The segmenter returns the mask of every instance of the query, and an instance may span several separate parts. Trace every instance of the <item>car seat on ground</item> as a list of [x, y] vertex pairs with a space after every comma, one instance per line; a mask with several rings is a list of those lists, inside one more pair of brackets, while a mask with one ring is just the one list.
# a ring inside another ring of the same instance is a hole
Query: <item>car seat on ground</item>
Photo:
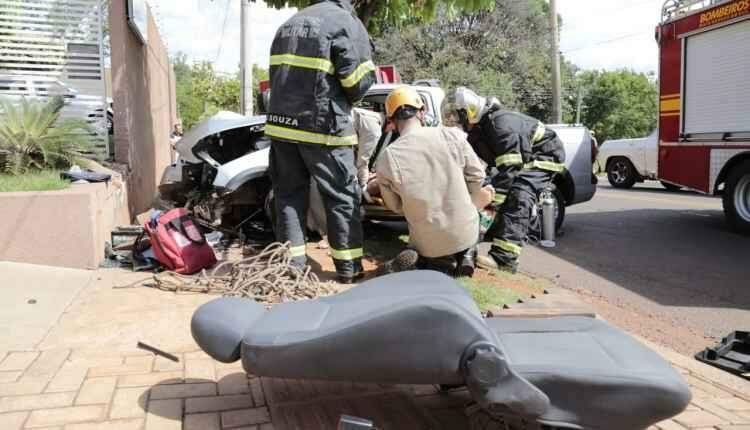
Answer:
[[578, 429], [639, 430], [684, 411], [691, 398], [689, 388], [681, 376], [662, 358], [623, 332], [598, 319], [579, 317], [565, 317], [541, 319], [483, 318], [469, 294], [452, 279], [437, 272], [411, 271], [376, 278], [343, 293], [311, 300], [278, 304], [268, 311], [264, 306], [249, 299], [221, 298], [202, 305], [194, 314], [191, 325], [193, 337], [205, 353], [222, 362], [242, 361], [245, 371], [257, 376], [403, 384], [466, 385], [480, 408], [493, 414], [520, 417], [525, 420], [554, 427]]

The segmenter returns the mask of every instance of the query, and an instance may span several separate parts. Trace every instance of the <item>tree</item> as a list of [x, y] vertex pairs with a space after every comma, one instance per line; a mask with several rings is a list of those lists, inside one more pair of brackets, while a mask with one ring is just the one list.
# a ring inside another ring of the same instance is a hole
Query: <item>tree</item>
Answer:
[[[658, 113], [658, 91], [654, 75], [634, 72], [630, 70], [620, 70], [616, 71], [587, 71], [578, 73], [574, 78], [574, 86], [582, 90], [581, 122], [596, 131], [599, 141], [603, 142], [608, 139], [642, 137], [649, 134], [655, 129]], [[572, 123], [575, 113], [575, 96], [567, 98], [566, 118]]]
[[375, 38], [376, 59], [379, 64], [395, 64], [405, 81], [426, 78], [440, 78], [442, 87], [450, 92], [458, 86], [465, 86], [474, 89], [480, 93], [497, 97], [506, 108], [520, 110], [543, 120], [549, 116], [550, 96], [550, 78], [548, 4], [543, 0], [495, 0], [493, 10], [469, 14], [453, 15], [447, 10], [441, 9], [433, 23], [409, 26], [397, 32], [387, 32]]
[[[234, 74], [222, 74], [214, 70], [212, 63], [206, 61], [190, 64], [186, 54], [179, 52], [171, 59], [175, 73], [175, 82], [178, 111], [185, 129], [189, 129], [198, 122], [222, 110], [240, 112], [240, 91], [241, 85], [238, 72]], [[256, 65], [253, 65], [254, 91], [258, 89], [260, 80], [268, 79], [268, 71]]]
[[[427, 22], [433, 20], [440, 6], [452, 14], [460, 12], [477, 12], [484, 9], [490, 9], [494, 4], [494, 0], [350, 0], [358, 16], [371, 33], [377, 34], [384, 25], [395, 26], [405, 23]], [[291, 7], [303, 8], [313, 4], [315, 0], [265, 0], [268, 5], [276, 8]]]
[[49, 168], [56, 169], [68, 168], [85, 156], [98, 155], [88, 136], [94, 131], [84, 119], [61, 119], [61, 111], [65, 105], [62, 97], [56, 96], [45, 102], [23, 98], [17, 104], [0, 98], [0, 152], [4, 153], [3, 162], [0, 166], [1, 173], [18, 175], [31, 171]]

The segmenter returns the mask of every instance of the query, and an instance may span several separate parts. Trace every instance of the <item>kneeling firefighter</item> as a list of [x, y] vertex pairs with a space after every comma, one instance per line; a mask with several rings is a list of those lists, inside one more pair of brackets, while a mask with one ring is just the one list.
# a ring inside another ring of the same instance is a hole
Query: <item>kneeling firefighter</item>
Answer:
[[[382, 197], [390, 210], [404, 215], [408, 224], [411, 249], [403, 252], [396, 258], [404, 263], [408, 260], [418, 268], [436, 270], [459, 276], [472, 276], [474, 269], [474, 259], [479, 230], [479, 218], [473, 197], [483, 194], [482, 184], [485, 178], [485, 166], [472, 149], [466, 139], [466, 134], [454, 128], [424, 126], [426, 106], [416, 89], [408, 86], [403, 86], [393, 90], [388, 96], [385, 103], [387, 116], [401, 136], [385, 148], [376, 160], [376, 174]], [[397, 270], [409, 270], [409, 264], [402, 264]]]
[[467, 88], [459, 87], [455, 94], [455, 104], [459, 120], [469, 136], [469, 142], [480, 157], [493, 168], [490, 179], [495, 191], [494, 207], [499, 211], [497, 217], [485, 236], [493, 241], [489, 254], [492, 260], [481, 258], [477, 260], [479, 264], [515, 272], [529, 229], [529, 225], [539, 194], [550, 186], [554, 175], [564, 171], [565, 154], [563, 144], [556, 134], [539, 121], [523, 114], [502, 109], [497, 99], [480, 96]]

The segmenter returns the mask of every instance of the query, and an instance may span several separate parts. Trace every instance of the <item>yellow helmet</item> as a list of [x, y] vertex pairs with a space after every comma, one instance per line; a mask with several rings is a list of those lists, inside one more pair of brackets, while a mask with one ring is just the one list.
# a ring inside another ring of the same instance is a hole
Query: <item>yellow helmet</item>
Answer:
[[415, 89], [410, 86], [400, 86], [391, 91], [387, 97], [385, 102], [386, 116], [389, 118], [393, 117], [398, 110], [403, 107], [406, 106], [412, 107], [419, 110], [425, 106], [423, 100]]

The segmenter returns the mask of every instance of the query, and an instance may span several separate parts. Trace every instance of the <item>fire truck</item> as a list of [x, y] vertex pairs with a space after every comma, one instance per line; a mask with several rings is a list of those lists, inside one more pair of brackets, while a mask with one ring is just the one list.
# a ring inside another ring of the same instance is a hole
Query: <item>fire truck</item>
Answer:
[[711, 195], [721, 195], [726, 219], [735, 231], [750, 235], [750, 0], [667, 0], [662, 9], [662, 19], [656, 30], [656, 37], [660, 48], [659, 71], [660, 100], [658, 142], [658, 176], [660, 180]]

